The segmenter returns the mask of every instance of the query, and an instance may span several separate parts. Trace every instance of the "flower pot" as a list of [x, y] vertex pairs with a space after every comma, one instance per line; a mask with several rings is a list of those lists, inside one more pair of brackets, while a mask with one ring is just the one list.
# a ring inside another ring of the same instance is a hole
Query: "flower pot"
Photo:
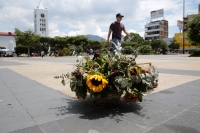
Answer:
[[94, 104], [97, 106], [102, 106], [100, 107], [105, 106], [109, 106], [116, 105], [120, 103], [120, 100], [122, 93], [118, 92], [112, 92], [108, 94], [107, 97], [108, 98], [101, 98], [101, 96], [99, 95], [95, 97], [94, 98]]

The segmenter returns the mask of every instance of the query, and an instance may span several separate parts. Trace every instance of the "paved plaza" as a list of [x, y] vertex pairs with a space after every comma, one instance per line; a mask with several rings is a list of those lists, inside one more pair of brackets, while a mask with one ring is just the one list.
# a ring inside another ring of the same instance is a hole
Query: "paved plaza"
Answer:
[[153, 55], [149, 56], [141, 55], [135, 60], [139, 63], [146, 62], [152, 62], [156, 69], [160, 73], [159, 78], [159, 86], [153, 91], [145, 94], [143, 102], [131, 103], [122, 102], [116, 106], [101, 108], [94, 106], [90, 100], [81, 101], [75, 100], [75, 94], [70, 90], [68, 81], [66, 86], [62, 86], [61, 81], [57, 79], [54, 79], [54, 76], [72, 71], [75, 67], [76, 61], [76, 57], [46, 57], [42, 58], [38, 57], [26, 58], [28, 57], [14, 58], [0, 58], [0, 133], [78, 133], [200, 133], [200, 58], [189, 58], [188, 55]]

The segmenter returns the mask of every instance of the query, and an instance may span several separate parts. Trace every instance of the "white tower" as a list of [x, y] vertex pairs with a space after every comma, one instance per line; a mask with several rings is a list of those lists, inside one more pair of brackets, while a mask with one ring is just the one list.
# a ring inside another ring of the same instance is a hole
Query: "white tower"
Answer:
[[46, 7], [45, 9], [41, 1], [42, 0], [40, 0], [39, 4], [34, 10], [34, 32], [39, 35], [44, 36], [48, 36], [48, 11]]

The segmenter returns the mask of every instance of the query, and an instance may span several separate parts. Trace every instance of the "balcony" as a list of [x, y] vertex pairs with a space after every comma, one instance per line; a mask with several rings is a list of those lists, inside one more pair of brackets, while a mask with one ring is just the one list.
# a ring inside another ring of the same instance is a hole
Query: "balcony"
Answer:
[[145, 28], [145, 32], [152, 32], [157, 31], [161, 31], [161, 28], [148, 30], [148, 29]]
[[145, 25], [145, 29], [146, 28], [154, 26], [159, 26], [161, 24], [159, 23], [152, 23]]
[[145, 37], [153, 37], [160, 36], [160, 34], [153, 34], [149, 35], [145, 34]]

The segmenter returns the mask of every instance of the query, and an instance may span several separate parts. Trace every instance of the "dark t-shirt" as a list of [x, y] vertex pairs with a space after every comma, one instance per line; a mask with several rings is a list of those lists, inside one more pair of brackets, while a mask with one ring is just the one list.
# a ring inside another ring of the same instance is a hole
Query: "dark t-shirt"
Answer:
[[123, 23], [114, 22], [110, 25], [110, 29], [114, 32], [112, 32], [112, 39], [115, 38], [119, 39], [120, 40], [121, 40], [121, 36], [122, 30], [126, 29], [125, 28]]

